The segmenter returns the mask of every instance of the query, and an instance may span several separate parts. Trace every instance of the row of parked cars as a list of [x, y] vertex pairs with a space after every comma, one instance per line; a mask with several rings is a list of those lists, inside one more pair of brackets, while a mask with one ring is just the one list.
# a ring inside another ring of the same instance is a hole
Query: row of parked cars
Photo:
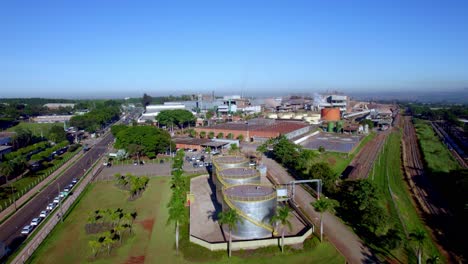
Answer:
[[66, 186], [59, 194], [59, 195], [54, 198], [52, 202], [47, 205], [45, 209], [41, 211], [38, 217], [33, 218], [29, 225], [24, 226], [21, 232], [22, 235], [29, 235], [40, 223], [44, 219], [55, 209], [64, 198], [68, 196], [74, 186], [78, 181], [78, 179], [74, 178], [71, 182], [71, 183]]

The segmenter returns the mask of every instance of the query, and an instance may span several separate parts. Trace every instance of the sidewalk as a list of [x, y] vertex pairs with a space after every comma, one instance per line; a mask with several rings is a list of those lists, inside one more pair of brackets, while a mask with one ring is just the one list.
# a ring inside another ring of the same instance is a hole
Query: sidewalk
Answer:
[[[80, 152], [73, 156], [73, 157], [54, 172], [22, 196], [16, 201], [16, 206], [18, 209], [27, 202], [38, 193], [41, 189], [49, 184], [51, 180], [52, 180], [61, 173], [71, 164], [83, 156]], [[11, 204], [4, 210], [0, 212], [0, 223], [7, 219], [11, 214], [15, 212], [15, 205]]]
[[[358, 236], [347, 226], [341, 222], [339, 218], [329, 213], [323, 213], [323, 221], [324, 233], [328, 239], [346, 259], [348, 263], [378, 263], [378, 260], [374, 257], [369, 248], [365, 246]], [[296, 186], [295, 202], [308, 216], [311, 221], [317, 226], [319, 226], [320, 214], [315, 211], [311, 203], [317, 200], [300, 186]], [[295, 179], [293, 179], [284, 168], [275, 161], [266, 157], [262, 158], [263, 163], [267, 166], [268, 172], [275, 182], [277, 184], [285, 184]]]

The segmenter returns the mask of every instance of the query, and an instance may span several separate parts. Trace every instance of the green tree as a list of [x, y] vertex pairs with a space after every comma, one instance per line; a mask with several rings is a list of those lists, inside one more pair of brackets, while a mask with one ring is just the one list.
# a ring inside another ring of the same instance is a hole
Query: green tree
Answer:
[[50, 130], [48, 135], [48, 139], [56, 143], [64, 141], [68, 138], [66, 138], [66, 133], [63, 128], [64, 127], [58, 126], [52, 126]]
[[228, 246], [229, 250], [228, 252], [228, 256], [231, 257], [232, 247], [232, 232], [233, 230], [237, 230], [237, 227], [238, 223], [242, 223], [244, 221], [243, 220], [239, 214], [235, 210], [231, 209], [228, 210], [223, 212], [218, 213], [218, 222], [222, 225], [226, 225], [228, 226], [229, 234], [229, 242]]
[[94, 239], [89, 241], [88, 240], [88, 245], [89, 245], [93, 253], [93, 257], [96, 257], [99, 251], [101, 250], [102, 244], [98, 241]]
[[232, 143], [231, 145], [230, 143], [229, 153], [232, 154], [239, 153], [240, 151], [240, 149], [238, 145], [234, 143]]
[[135, 144], [129, 144], [127, 148], [129, 155], [138, 157], [137, 158], [138, 164], [140, 164], [140, 156], [143, 150], [143, 147], [141, 145]]
[[180, 224], [182, 224], [186, 222], [188, 217], [187, 212], [187, 210], [184, 205], [185, 199], [179, 197], [176, 199], [172, 200], [168, 207], [169, 207], [169, 214], [168, 223], [172, 223], [171, 222], [175, 224], [175, 230], [176, 248], [176, 252], [178, 255], [179, 245], [179, 230]]
[[156, 117], [156, 119], [160, 125], [169, 126], [175, 125], [179, 127], [181, 129], [191, 124], [195, 121], [195, 118], [191, 111], [181, 109], [177, 109], [175, 110], [164, 110], [159, 113]]
[[294, 168], [298, 159], [299, 155], [299, 151], [301, 150], [301, 147], [295, 144], [290, 141], [283, 135], [282, 135], [277, 138], [276, 138], [274, 143], [273, 144], [273, 152], [275, 159], [283, 165], [287, 167]]
[[208, 138], [211, 139], [213, 139], [215, 135], [213, 131], [210, 131], [208, 134]]
[[338, 206], [338, 202], [335, 200], [326, 198], [322, 198], [317, 200], [311, 205], [313, 205], [315, 210], [320, 213], [320, 241], [323, 241], [323, 213], [329, 211], [334, 211], [334, 208]]
[[330, 193], [334, 192], [336, 188], [336, 182], [339, 178], [339, 176], [333, 172], [333, 171], [328, 163], [324, 162], [319, 162], [310, 166], [309, 173], [308, 177], [311, 179], [321, 179], [323, 184], [324, 190]]
[[171, 143], [171, 138], [168, 132], [158, 128], [150, 126], [137, 126], [133, 127], [129, 127], [120, 131], [117, 133], [115, 147], [119, 149], [122, 148], [129, 152], [129, 146], [132, 144], [138, 145], [142, 147], [141, 154], [143, 154], [150, 158], [155, 158], [157, 153], [164, 153], [169, 147]]
[[226, 137], [228, 139], [233, 139], [234, 137], [235, 136], [231, 133], [228, 133]]
[[224, 133], [220, 132], [217, 134], [217, 138], [220, 139], [224, 138]]
[[205, 131], [201, 131], [199, 135], [201, 139], [202, 138], [205, 138], [206, 136], [206, 132]]
[[416, 243], [417, 245], [417, 254], [418, 264], [421, 264], [421, 262], [423, 251], [423, 245], [426, 239], [427, 239], [427, 235], [425, 231], [421, 229], [417, 229], [409, 234], [410, 239]]
[[285, 227], [287, 226], [290, 231], [292, 228], [291, 222], [288, 220], [291, 209], [287, 206], [283, 206], [281, 207], [277, 207], [276, 214], [271, 218], [270, 222], [275, 225], [275, 228], [278, 224], [280, 224], [282, 228], [281, 235], [281, 248], [282, 254], [284, 251], [284, 243]]
[[244, 142], [244, 136], [241, 134], [240, 133], [237, 137], [238, 140], [242, 142], [243, 140]]

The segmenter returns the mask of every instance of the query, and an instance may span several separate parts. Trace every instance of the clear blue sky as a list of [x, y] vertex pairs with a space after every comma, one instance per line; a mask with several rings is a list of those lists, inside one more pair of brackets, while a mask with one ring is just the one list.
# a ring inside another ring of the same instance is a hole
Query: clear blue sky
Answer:
[[468, 1], [352, 1], [342, 0], [306, 1], [150, 1], [86, 0], [60, 1], [33, 0], [29, 1], [12, 0], [0, 2], [0, 97], [23, 96], [51, 96], [58, 97], [116, 95], [141, 95], [144, 91], [154, 95], [202, 92], [233, 93], [260, 94], [322, 91], [328, 89], [347, 91], [375, 90], [396, 91], [435, 89], [450, 89], [468, 87]]

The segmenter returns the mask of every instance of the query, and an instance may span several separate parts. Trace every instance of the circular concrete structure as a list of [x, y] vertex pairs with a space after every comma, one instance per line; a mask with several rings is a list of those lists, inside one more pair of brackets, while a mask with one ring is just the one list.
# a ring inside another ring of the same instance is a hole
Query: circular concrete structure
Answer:
[[245, 185], [238, 185], [227, 188], [223, 190], [224, 201], [223, 208], [225, 210], [229, 208], [236, 210], [243, 220], [237, 223], [237, 229], [233, 231], [233, 235], [242, 239], [257, 239], [271, 236], [273, 230], [270, 223], [271, 218], [276, 214], [277, 198], [275, 189], [270, 186], [249, 184]]
[[243, 167], [248, 167], [249, 165], [249, 160], [246, 158], [242, 156], [219, 156], [215, 158], [213, 158], [213, 165], [214, 163], [216, 169], [234, 168]]
[[338, 108], [325, 108], [321, 110], [321, 117], [323, 121], [339, 121], [341, 118], [340, 109]]

